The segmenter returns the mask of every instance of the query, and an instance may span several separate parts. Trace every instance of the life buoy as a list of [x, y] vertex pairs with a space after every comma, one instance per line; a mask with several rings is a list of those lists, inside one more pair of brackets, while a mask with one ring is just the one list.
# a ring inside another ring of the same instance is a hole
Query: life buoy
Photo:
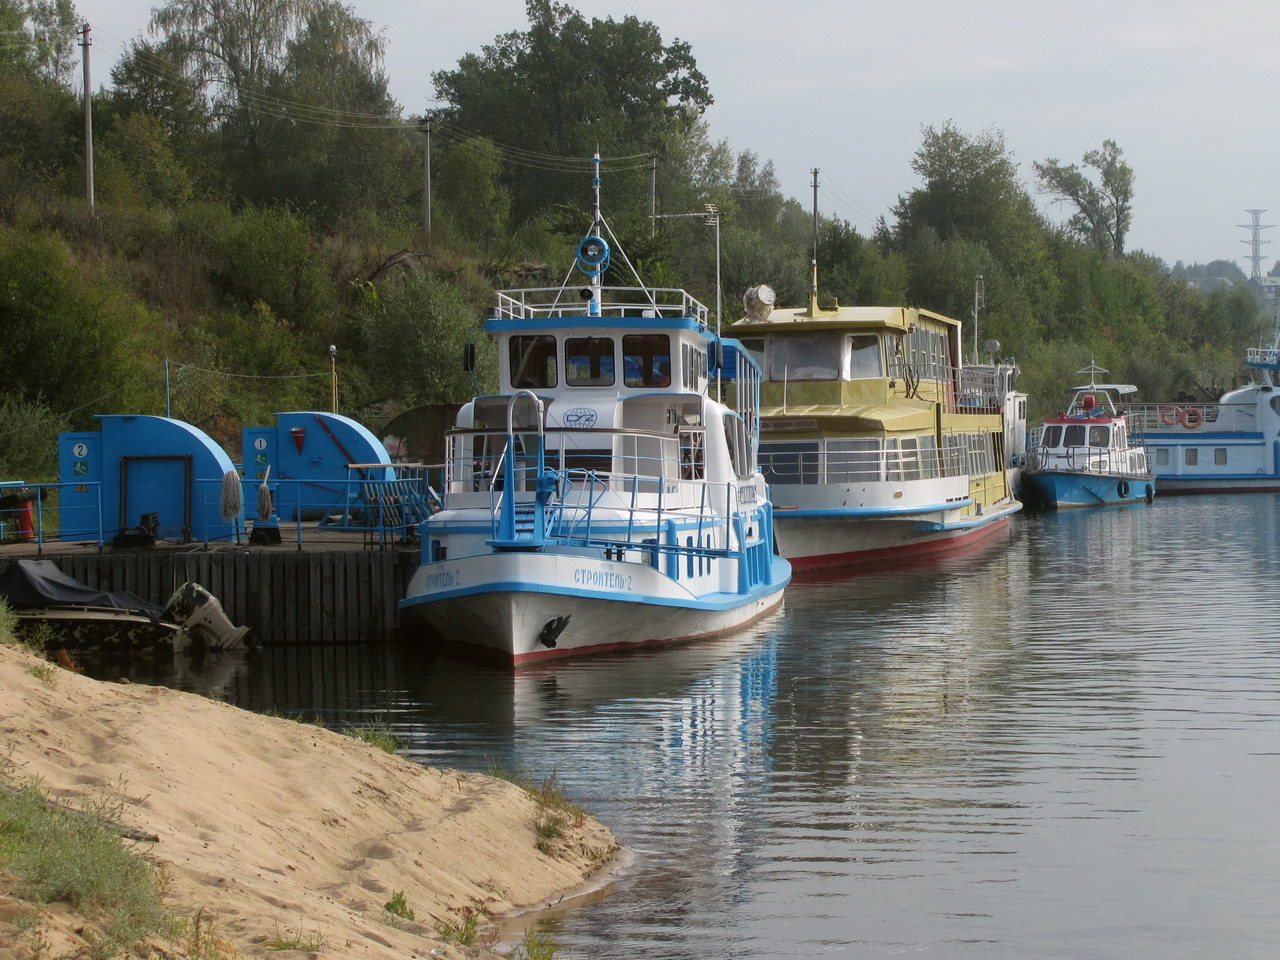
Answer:
[[1187, 429], [1195, 429], [1203, 422], [1204, 418], [1203, 412], [1197, 407], [1188, 407], [1181, 411], [1180, 423]]
[[1129, 483], [1125, 480], [1120, 480], [1117, 485], [1117, 494], [1123, 499], [1128, 498], [1130, 490]]
[[1161, 407], [1159, 413], [1161, 422], [1167, 426], [1172, 426], [1180, 422], [1182, 415], [1181, 409], [1175, 405], [1167, 405]]

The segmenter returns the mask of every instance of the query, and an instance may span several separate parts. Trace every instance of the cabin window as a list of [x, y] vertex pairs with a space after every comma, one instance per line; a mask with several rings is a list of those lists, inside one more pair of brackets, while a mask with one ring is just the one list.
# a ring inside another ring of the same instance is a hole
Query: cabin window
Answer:
[[918, 439], [920, 462], [920, 476], [924, 479], [931, 479], [939, 476], [939, 469], [937, 452], [936, 439], [933, 435], [922, 435]]
[[1070, 447], [1077, 447], [1084, 446], [1085, 436], [1085, 429], [1084, 425], [1075, 424], [1066, 426], [1064, 434], [1063, 446]]
[[849, 380], [865, 379], [875, 379], [884, 377], [880, 337], [872, 335], [849, 336], [850, 357]]
[[1184, 463], [1188, 466], [1194, 466], [1198, 465], [1198, 448], [1187, 448], [1184, 452]]
[[691, 391], [697, 391], [706, 380], [706, 353], [693, 345], [685, 343], [682, 347], [681, 381], [684, 387]]
[[614, 341], [607, 337], [572, 337], [565, 340], [565, 363], [566, 383], [572, 386], [610, 386], [615, 380]]
[[881, 452], [879, 439], [857, 439], [855, 440], [829, 440], [826, 444], [827, 483], [846, 483], [880, 481]]
[[509, 346], [510, 379], [513, 389], [530, 388], [537, 389], [557, 386], [556, 341], [554, 337], [545, 335], [531, 336], [511, 336]]
[[1113, 445], [1117, 448], [1125, 449], [1128, 445], [1127, 431], [1125, 425], [1119, 423], [1114, 426], [1114, 435], [1115, 437]]
[[[782, 484], [815, 484], [819, 482], [819, 446], [817, 442], [772, 442], [761, 444], [760, 452], [761, 468], [768, 482]], [[828, 475], [830, 479], [830, 458], [828, 464]]]
[[671, 362], [670, 339], [667, 334], [639, 334], [623, 336], [624, 383], [628, 387], [665, 387], [671, 385]]
[[800, 337], [781, 336], [771, 338], [768, 342], [766, 354], [768, 369], [767, 378], [774, 381], [829, 381], [840, 379], [843, 338], [838, 333]]
[[742, 479], [749, 478], [752, 474], [749, 444], [747, 440], [744, 421], [736, 415], [726, 414], [724, 418], [724, 426], [727, 444], [733, 469], [737, 477]]
[[1044, 445], [1047, 447], [1060, 447], [1062, 438], [1062, 425], [1050, 425], [1045, 429], [1044, 438]]
[[1095, 424], [1088, 427], [1088, 445], [1091, 447], [1107, 447], [1109, 442], [1109, 426]]
[[1169, 448], [1155, 448], [1155, 464], [1158, 466], [1166, 466], [1170, 464]]
[[1227, 452], [1226, 448], [1214, 448], [1214, 464], [1221, 466], [1227, 464]]

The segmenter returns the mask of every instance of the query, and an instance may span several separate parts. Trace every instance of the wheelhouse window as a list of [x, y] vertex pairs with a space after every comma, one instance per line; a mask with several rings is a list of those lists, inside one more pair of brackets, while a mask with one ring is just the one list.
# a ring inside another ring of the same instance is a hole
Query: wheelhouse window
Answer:
[[840, 379], [842, 360], [843, 337], [839, 333], [801, 337], [780, 336], [771, 338], [767, 344], [766, 358], [768, 367], [767, 379], [780, 382], [785, 380], [794, 381], [804, 380], [827, 381]]
[[1057, 447], [1061, 445], [1062, 435], [1062, 425], [1050, 425], [1045, 429], [1044, 440], [1045, 447]]
[[565, 339], [565, 361], [566, 383], [572, 386], [609, 386], [615, 382], [614, 340], [607, 337], [573, 337]]
[[623, 336], [624, 384], [631, 387], [666, 387], [671, 385], [671, 360], [670, 337], [665, 334], [635, 334]]
[[511, 336], [509, 346], [509, 364], [511, 384], [514, 389], [529, 388], [533, 389], [555, 387], [557, 383], [556, 340], [553, 336], [538, 335], [534, 336]]
[[849, 379], [853, 380], [864, 379], [877, 379], [884, 376], [880, 338], [873, 335], [855, 335], [849, 337], [850, 356]]
[[1088, 445], [1091, 447], [1104, 447], [1108, 446], [1110, 429], [1105, 425], [1095, 424], [1088, 427]]
[[1067, 447], [1079, 447], [1085, 445], [1085, 429], [1084, 425], [1075, 424], [1067, 426], [1064, 432], [1064, 438], [1063, 445]]

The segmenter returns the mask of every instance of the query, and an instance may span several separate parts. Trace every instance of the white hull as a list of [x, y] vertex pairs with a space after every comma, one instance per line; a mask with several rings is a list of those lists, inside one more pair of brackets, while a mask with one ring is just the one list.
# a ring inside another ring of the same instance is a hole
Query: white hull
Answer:
[[[513, 552], [469, 557], [421, 566], [411, 581], [403, 610], [442, 638], [493, 653], [506, 662], [519, 664], [580, 654], [693, 640], [733, 631], [777, 607], [788, 578], [782, 561], [779, 579], [746, 594], [694, 592], [645, 563], [604, 561], [588, 557], [549, 553]], [[548, 625], [568, 617], [560, 632], [551, 637]]]

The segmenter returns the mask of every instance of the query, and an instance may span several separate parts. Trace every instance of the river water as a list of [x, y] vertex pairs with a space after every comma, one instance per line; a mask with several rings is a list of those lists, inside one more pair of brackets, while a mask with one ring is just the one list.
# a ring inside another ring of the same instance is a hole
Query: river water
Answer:
[[1159, 498], [1154, 505], [1020, 515], [1007, 536], [941, 563], [794, 584], [782, 611], [735, 638], [512, 673], [435, 658], [409, 648], [274, 648], [253, 656], [98, 666], [98, 670], [195, 690], [252, 708], [313, 715], [332, 725], [377, 720], [409, 740], [413, 759], [480, 772], [496, 762], [541, 778], [554, 772], [568, 794], [611, 826], [633, 859], [603, 894], [562, 908], [539, 921], [562, 945], [561, 958], [920, 957], [997, 958], [1274, 958], [1280, 947], [1280, 495]]

